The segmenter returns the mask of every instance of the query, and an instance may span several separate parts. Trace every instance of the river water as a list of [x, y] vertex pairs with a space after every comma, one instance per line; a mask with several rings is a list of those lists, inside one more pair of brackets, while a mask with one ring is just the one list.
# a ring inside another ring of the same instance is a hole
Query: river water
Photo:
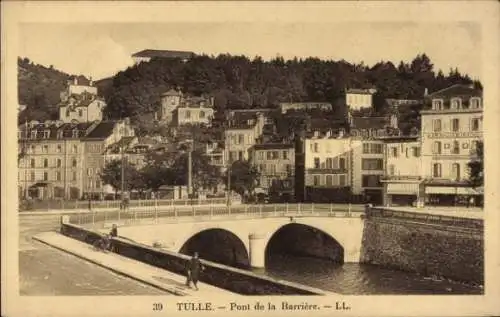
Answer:
[[483, 294], [482, 287], [464, 284], [459, 282], [423, 276], [417, 274], [385, 269], [377, 266], [364, 264], [348, 263], [341, 265], [336, 265], [327, 260], [308, 257], [300, 257], [287, 254], [278, 254], [274, 253], [266, 259], [266, 271], [260, 273], [273, 277], [294, 282], [345, 295], [393, 295], [455, 294]]

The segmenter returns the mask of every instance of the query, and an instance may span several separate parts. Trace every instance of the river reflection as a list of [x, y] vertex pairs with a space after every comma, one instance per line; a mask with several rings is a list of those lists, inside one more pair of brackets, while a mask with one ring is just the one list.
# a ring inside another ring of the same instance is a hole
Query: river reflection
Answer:
[[273, 277], [295, 282], [321, 289], [347, 295], [371, 295], [376, 294], [380, 295], [387, 294], [415, 295], [434, 294], [483, 294], [482, 287], [470, 285], [448, 280], [443, 280], [411, 273], [391, 270], [372, 265], [349, 263], [338, 265], [326, 260], [314, 258], [293, 256], [286, 254], [278, 254], [274, 253], [266, 259], [266, 270], [260, 273]]

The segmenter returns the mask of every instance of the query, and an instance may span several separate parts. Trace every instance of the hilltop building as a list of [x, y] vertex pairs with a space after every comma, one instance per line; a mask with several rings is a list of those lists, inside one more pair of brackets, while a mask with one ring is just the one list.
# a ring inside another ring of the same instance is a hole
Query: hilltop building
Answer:
[[362, 108], [373, 108], [373, 96], [376, 92], [376, 89], [371, 88], [369, 89], [359, 89], [349, 88], [351, 89], [346, 89], [345, 94], [345, 103], [350, 110], [358, 110]]
[[98, 92], [97, 87], [94, 86], [91, 79], [88, 84], [79, 83], [77, 78], [75, 76], [73, 82], [68, 82], [67, 89], [60, 94], [61, 101], [59, 105], [59, 120], [65, 123], [76, 122], [90, 122], [102, 120], [103, 116], [103, 111], [106, 106], [104, 99], [98, 96]]
[[131, 56], [136, 64], [143, 62], [148, 62], [155, 58], [160, 59], [180, 59], [185, 62], [189, 60], [195, 56], [195, 53], [188, 51], [163, 50], [147, 49], [135, 53]]
[[171, 89], [161, 95], [161, 107], [159, 120], [164, 123], [172, 123], [177, 126], [189, 124], [197, 124], [210, 125], [214, 115], [214, 98], [206, 96], [187, 96], [178, 90]]

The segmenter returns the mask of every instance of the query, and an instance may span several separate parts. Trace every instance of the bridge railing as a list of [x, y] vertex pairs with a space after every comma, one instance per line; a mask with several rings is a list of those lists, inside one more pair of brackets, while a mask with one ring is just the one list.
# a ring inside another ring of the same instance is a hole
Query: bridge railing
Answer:
[[228, 206], [212, 204], [200, 206], [194, 205], [181, 206], [175, 205], [170, 208], [151, 208], [145, 207], [140, 209], [116, 210], [95, 210], [69, 215], [69, 222], [74, 224], [96, 226], [114, 223], [121, 225], [132, 225], [142, 223], [158, 223], [162, 221], [171, 221], [179, 218], [194, 217], [206, 218], [219, 217], [257, 217], [292, 216], [317, 216], [340, 217], [359, 217], [364, 210], [364, 205], [326, 204], [272, 204], [250, 205], [238, 205]]

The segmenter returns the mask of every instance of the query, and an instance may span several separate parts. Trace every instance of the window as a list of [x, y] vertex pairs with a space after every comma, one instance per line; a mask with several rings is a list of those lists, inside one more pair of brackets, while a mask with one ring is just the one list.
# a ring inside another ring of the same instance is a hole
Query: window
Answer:
[[75, 181], [76, 181], [77, 177], [77, 174], [74, 170], [72, 173], [72, 180]]
[[339, 158], [339, 169], [344, 170], [346, 168], [345, 159], [346, 158]]
[[270, 173], [274, 175], [275, 173], [276, 175], [276, 164], [270, 164]]
[[93, 169], [92, 168], [88, 168], [87, 173], [88, 176], [91, 176], [93, 172]]
[[43, 167], [46, 168], [48, 167], [48, 160], [46, 157], [43, 161]]
[[77, 161], [78, 160], [74, 159], [72, 161], [72, 167], [77, 167]]
[[62, 146], [61, 145], [57, 145], [56, 150], [57, 153], [61, 153], [62, 149]]
[[43, 153], [48, 153], [48, 148], [49, 150], [48, 145], [43, 145], [42, 149]]
[[381, 186], [380, 179], [380, 175], [363, 175], [362, 178], [362, 187], [379, 187]]
[[185, 113], [185, 119], [190, 119], [191, 115], [190, 111], [188, 110], [186, 110]]
[[442, 110], [443, 106], [443, 101], [439, 99], [437, 99], [432, 101], [434, 111], [435, 110]]
[[435, 141], [433, 144], [433, 154], [441, 154], [442, 149], [441, 148], [441, 142], [439, 141]]
[[371, 153], [374, 154], [382, 154], [383, 152], [383, 148], [382, 144], [378, 144], [374, 143], [376, 144], [371, 144]]
[[278, 160], [279, 158], [279, 152], [277, 151], [272, 151], [272, 159], [274, 160]]
[[31, 168], [35, 168], [35, 159], [31, 159], [30, 162], [30, 164]]
[[315, 186], [319, 186], [320, 184], [320, 176], [318, 175], [314, 175], [313, 178], [313, 185]]
[[326, 175], [326, 186], [331, 186], [329, 187], [333, 186], [333, 175]]
[[56, 162], [57, 167], [61, 167], [62, 162], [61, 159], [57, 159]]
[[62, 172], [56, 171], [56, 178], [55, 176], [56, 181], [61, 181], [61, 173]]
[[101, 187], [100, 183], [102, 183], [98, 180], [96, 180], [95, 184], [95, 188], [98, 189]]
[[453, 145], [452, 152], [454, 154], [459, 154], [460, 150], [460, 146], [458, 141], [454, 140], [456, 141], [453, 141]]
[[33, 170], [30, 174], [30, 177], [31, 181], [35, 181], [35, 173]]
[[31, 138], [34, 139], [36, 138], [37, 134], [37, 130], [32, 130], [31, 133]]
[[44, 138], [49, 138], [50, 134], [50, 130], [44, 130], [43, 134], [44, 132]]
[[77, 129], [73, 129], [72, 132], [72, 136], [73, 138], [77, 138], [78, 136], [78, 130]]
[[48, 172], [43, 172], [43, 179], [44, 181], [48, 181]]
[[398, 157], [398, 148], [396, 147], [391, 147], [391, 156], [394, 157]]
[[459, 131], [459, 119], [455, 119], [457, 118], [451, 120], [452, 131], [455, 132]]
[[479, 118], [473, 118], [471, 121], [471, 130], [474, 131], [479, 131]]
[[286, 171], [289, 175], [290, 174], [293, 172], [292, 169], [292, 165], [290, 164], [286, 164]]
[[261, 160], [265, 159], [264, 158], [264, 152], [263, 151], [259, 151], [258, 154], [258, 158]]
[[363, 154], [367, 154], [370, 153], [370, 144], [366, 143], [364, 143], [363, 146]]
[[440, 119], [437, 119], [433, 120], [433, 131], [436, 132], [440, 132], [441, 130], [441, 121]]
[[389, 171], [389, 175], [393, 176], [394, 174], [395, 176], [395, 168], [394, 164], [390, 164], [388, 170]]
[[333, 158], [327, 158], [326, 161], [326, 168], [328, 169], [332, 169], [333, 167]]
[[471, 109], [475, 109], [480, 108], [480, 98], [476, 97], [474, 97], [470, 99], [470, 107]]
[[452, 99], [451, 100], [451, 109], [459, 109], [461, 106], [461, 99], [459, 98], [454, 98]]
[[31, 152], [29, 153], [35, 153], [36, 149], [36, 146], [32, 145], [30, 146], [30, 150]]
[[477, 151], [478, 143], [479, 142], [475, 140], [473, 141], [472, 142], [471, 146], [471, 150], [474, 154]]
[[383, 168], [383, 159], [362, 159], [362, 170], [382, 170]]
[[413, 156], [416, 157], [420, 157], [420, 148], [418, 147], [412, 147]]
[[319, 152], [319, 144], [318, 143], [314, 143], [314, 152], [317, 153]]
[[81, 117], [83, 116], [83, 112], [82, 109], [79, 109], [78, 112], [78, 116]]
[[320, 159], [318, 158], [314, 158], [314, 168], [318, 168], [316, 169], [320, 168]]
[[339, 186], [343, 186], [342, 187], [346, 185], [346, 176], [344, 175], [339, 175]]
[[288, 159], [288, 151], [284, 151], [282, 152], [283, 158], [284, 159], [286, 159], [284, 160]]
[[433, 177], [441, 177], [441, 164], [439, 163], [434, 163], [433, 166]]
[[57, 132], [57, 138], [59, 139], [63, 138], [64, 134], [64, 131], [61, 130]]
[[199, 118], [204, 118], [205, 116], [205, 112], [204, 111], [200, 111], [199, 114]]
[[453, 165], [452, 163], [452, 176], [453, 180], [457, 180], [456, 181], [460, 180], [460, 165], [458, 163], [454, 163]]
[[72, 153], [77, 153], [78, 152], [78, 148], [76, 144], [74, 145], [73, 145], [72, 149]]
[[244, 159], [243, 155], [243, 151], [238, 151], [238, 160], [240, 160], [240, 161]]

